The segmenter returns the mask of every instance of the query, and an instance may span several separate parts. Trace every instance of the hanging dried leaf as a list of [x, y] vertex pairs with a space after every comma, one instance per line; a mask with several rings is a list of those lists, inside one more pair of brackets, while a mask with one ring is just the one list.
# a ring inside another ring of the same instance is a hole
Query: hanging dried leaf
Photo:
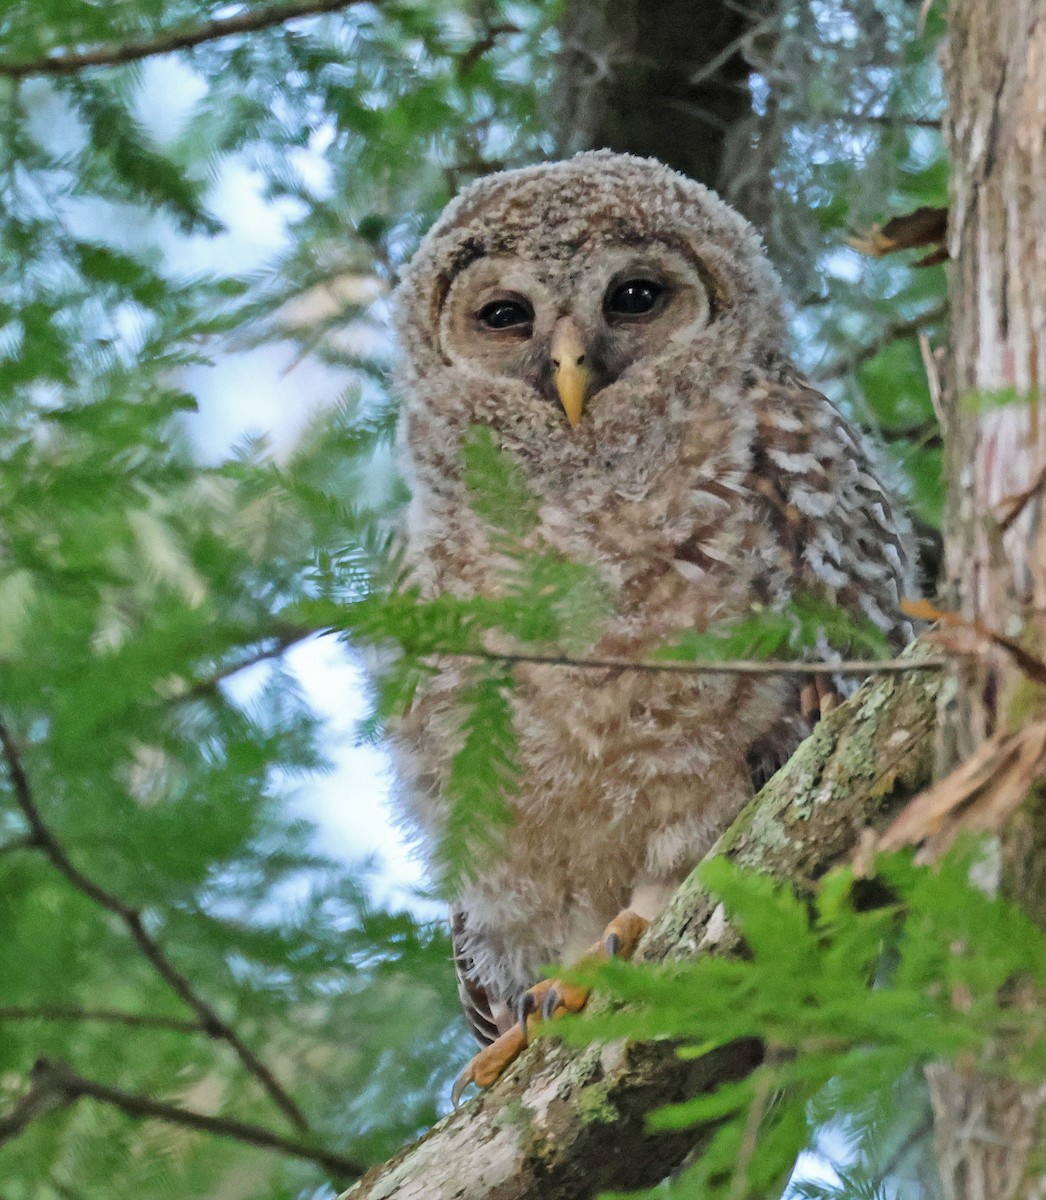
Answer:
[[948, 254], [944, 244], [947, 230], [948, 209], [944, 207], [923, 206], [911, 212], [892, 218], [883, 226], [874, 225], [864, 234], [848, 238], [847, 243], [861, 253], [871, 257], [879, 257], [923, 246], [933, 247], [932, 251], [914, 264], [919, 267], [933, 265], [947, 260]]
[[934, 622], [961, 635], [970, 635], [965, 640], [965, 647], [960, 640], [950, 648], [967, 654], [971, 647], [970, 637], [986, 641], [1005, 652], [1020, 671], [1036, 684], [1046, 687], [1046, 662], [1034, 655], [1013, 639], [989, 629], [980, 622], [968, 620], [958, 614], [937, 608], [932, 602], [924, 600], [910, 601], [904, 599], [901, 603], [902, 611], [907, 615], [921, 621]]
[[[1038, 720], [1015, 734], [998, 734], [985, 743], [963, 764], [932, 787], [915, 797], [875, 843], [874, 851], [891, 851], [910, 845], [923, 845], [917, 861], [932, 861], [944, 854], [962, 833], [980, 834], [997, 832], [1024, 800], [1034, 785], [1046, 775], [1046, 720]], [[866, 867], [870, 862], [870, 846], [862, 843], [861, 863]]]

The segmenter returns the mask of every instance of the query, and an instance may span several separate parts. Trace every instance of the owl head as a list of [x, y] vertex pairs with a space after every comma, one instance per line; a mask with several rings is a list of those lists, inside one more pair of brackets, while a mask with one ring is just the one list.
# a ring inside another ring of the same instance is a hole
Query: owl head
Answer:
[[412, 406], [457, 430], [476, 422], [492, 426], [513, 449], [537, 453], [555, 439], [579, 449], [597, 440], [604, 449], [646, 418], [700, 419], [698, 378], [714, 389], [716, 374], [765, 365], [783, 356], [785, 335], [780, 286], [752, 226], [708, 189], [654, 161], [602, 151], [480, 179], [448, 205], [409, 264], [397, 294], [397, 325], [402, 353], [397, 375], [410, 423]]

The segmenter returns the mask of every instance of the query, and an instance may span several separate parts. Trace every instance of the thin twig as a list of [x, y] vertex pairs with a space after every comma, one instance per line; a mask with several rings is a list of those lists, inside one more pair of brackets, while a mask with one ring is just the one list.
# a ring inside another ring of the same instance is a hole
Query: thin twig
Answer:
[[715, 55], [704, 63], [690, 75], [687, 81], [691, 88], [695, 88], [712, 77], [738, 53], [744, 50], [747, 44], [771, 27], [779, 20], [778, 14], [774, 12], [753, 24], [732, 40]]
[[876, 1192], [896, 1172], [910, 1152], [933, 1132], [933, 1117], [929, 1112], [909, 1131], [887, 1159], [875, 1172], [874, 1181]]
[[900, 127], [923, 128], [940, 130], [942, 117], [921, 117], [889, 113], [875, 114], [844, 110], [820, 110], [814, 109], [806, 113], [797, 114], [800, 120], [812, 123], [826, 121], [835, 121], [852, 124], [866, 124], [890, 127]]
[[52, 1175], [48, 1179], [48, 1184], [57, 1194], [63, 1200], [84, 1200], [82, 1194], [77, 1192], [67, 1184]]
[[0, 844], [0, 855], [22, 850], [37, 848], [39, 844], [37, 838], [30, 832]]
[[200, 45], [232, 36], [260, 31], [295, 19], [339, 11], [362, 2], [362, 0], [298, 0], [298, 2], [257, 9], [251, 9], [236, 16], [210, 21], [191, 29], [173, 30], [159, 34], [152, 38], [97, 46], [83, 51], [65, 51], [22, 61], [0, 61], [0, 76], [15, 79], [41, 75], [69, 75], [90, 67], [119, 65]]
[[72, 1099], [57, 1092], [44, 1080], [33, 1077], [28, 1090], [7, 1114], [0, 1117], [0, 1146], [20, 1135], [30, 1123], [72, 1103]]
[[892, 342], [917, 335], [925, 326], [941, 319], [947, 313], [947, 305], [941, 304], [930, 309], [909, 320], [896, 322], [888, 326], [879, 337], [849, 353], [840, 356], [812, 374], [812, 379], [818, 383], [843, 378], [874, 357]]
[[918, 342], [925, 372], [932, 406], [941, 430], [947, 429], [947, 418], [943, 398], [943, 389], [939, 365], [927, 334], [921, 330], [918, 335]]
[[754, 1084], [754, 1091], [738, 1151], [729, 1192], [729, 1200], [742, 1200], [748, 1194], [749, 1170], [757, 1147], [759, 1131], [775, 1086], [775, 1074], [767, 1064], [758, 1071]]
[[118, 1024], [129, 1027], [160, 1029], [189, 1034], [206, 1032], [199, 1021], [178, 1018], [160, 1015], [108, 1009], [87, 1009], [74, 1006], [50, 1005], [33, 1006], [0, 1006], [0, 1022], [42, 1021], [71, 1022], [94, 1022]]
[[1044, 465], [1030, 487], [1018, 493], [1006, 496], [996, 504], [996, 516], [1000, 531], [1005, 533], [1015, 522], [1030, 503], [1041, 495], [1046, 487], [1046, 465]]
[[650, 662], [618, 657], [594, 658], [576, 658], [565, 655], [477, 651], [467, 652], [434, 652], [430, 657], [555, 666], [597, 670], [625, 670], [654, 673], [755, 675], [854, 676], [905, 674], [920, 671], [943, 671], [950, 665], [950, 660], [943, 657], [929, 657], [918, 659], [848, 660], [837, 663], [770, 660], [715, 660]]
[[241, 659], [228, 663], [209, 675], [193, 681], [189, 686], [171, 697], [171, 703], [182, 703], [212, 695], [220, 683], [248, 668], [279, 657], [295, 646], [323, 630], [291, 628], [272, 635], [272, 644], [250, 652]]
[[316, 1163], [343, 1182], [358, 1178], [367, 1170], [364, 1165], [343, 1155], [291, 1138], [284, 1137], [266, 1128], [232, 1118], [210, 1116], [97, 1082], [81, 1075], [67, 1064], [42, 1058], [33, 1066], [30, 1090], [6, 1118], [0, 1118], [0, 1143], [20, 1133], [30, 1121], [58, 1107], [67, 1106], [82, 1098], [89, 1098], [111, 1106], [134, 1118], [153, 1119], [222, 1137]]
[[18, 748], [5, 724], [0, 721], [0, 748], [6, 761], [15, 799], [42, 851], [75, 888], [122, 922], [146, 958], [168, 985], [197, 1015], [203, 1032], [228, 1044], [244, 1066], [261, 1084], [274, 1102], [300, 1131], [309, 1131], [308, 1123], [302, 1111], [268, 1068], [211, 1005], [199, 996], [190, 982], [174, 965], [158, 942], [146, 930], [140, 913], [85, 874], [72, 862], [62, 845], [44, 822], [34, 799]]

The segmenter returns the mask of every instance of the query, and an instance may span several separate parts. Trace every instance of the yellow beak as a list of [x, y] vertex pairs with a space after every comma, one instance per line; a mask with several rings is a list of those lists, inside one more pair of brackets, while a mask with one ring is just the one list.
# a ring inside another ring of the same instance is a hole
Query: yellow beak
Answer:
[[586, 362], [586, 353], [580, 330], [574, 318], [568, 316], [560, 319], [554, 328], [550, 350], [554, 373], [554, 382], [564, 411], [571, 426], [576, 427], [580, 420], [592, 380], [591, 370]]

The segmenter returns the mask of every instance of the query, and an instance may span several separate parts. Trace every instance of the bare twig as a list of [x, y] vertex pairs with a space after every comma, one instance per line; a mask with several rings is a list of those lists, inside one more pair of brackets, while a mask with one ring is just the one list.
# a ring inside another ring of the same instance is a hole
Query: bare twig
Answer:
[[31, 833], [27, 833], [0, 844], [0, 855], [17, 851], [37, 848], [39, 844], [35, 836]]
[[688, 81], [692, 88], [710, 79], [738, 53], [743, 51], [751, 41], [776, 24], [779, 19], [778, 14], [775, 12], [751, 25], [691, 74]]
[[0, 1119], [0, 1144], [18, 1134], [33, 1120], [57, 1108], [67, 1106], [82, 1098], [89, 1098], [116, 1108], [131, 1117], [157, 1120], [240, 1142], [316, 1163], [340, 1180], [347, 1182], [362, 1175], [366, 1169], [364, 1165], [345, 1156], [296, 1139], [284, 1137], [266, 1128], [232, 1118], [210, 1116], [159, 1101], [142, 1094], [125, 1091], [84, 1077], [67, 1064], [42, 1058], [33, 1066], [29, 1090], [8, 1116]]
[[77, 1192], [67, 1184], [53, 1175], [48, 1178], [48, 1184], [57, 1194], [63, 1200], [84, 1200], [82, 1194]]
[[1005, 497], [996, 505], [996, 515], [1000, 530], [1005, 533], [1024, 511], [1029, 503], [1041, 496], [1046, 486], [1046, 465], [1044, 465], [1030, 487], [1020, 492]]
[[864, 345], [831, 361], [812, 374], [812, 379], [817, 383], [843, 378], [874, 357], [882, 350], [895, 341], [918, 335], [924, 327], [941, 319], [947, 313], [947, 305], [941, 304], [925, 311], [912, 319], [893, 323], [887, 327], [879, 337]]
[[71, 1099], [54, 1090], [46, 1081], [33, 1077], [29, 1088], [22, 1097], [6, 1115], [0, 1117], [0, 1146], [18, 1136], [34, 1121], [72, 1103]]
[[362, 0], [299, 0], [294, 3], [251, 9], [235, 16], [210, 21], [190, 29], [171, 30], [146, 39], [103, 45], [80, 51], [66, 51], [21, 61], [0, 61], [0, 76], [15, 79], [41, 75], [69, 75], [91, 67], [119, 65], [185, 49], [232, 36], [255, 32], [301, 18], [339, 11], [362, 2]]
[[808, 122], [834, 121], [859, 125], [864, 124], [891, 127], [898, 127], [940, 129], [942, 117], [920, 117], [901, 114], [886, 113], [878, 114], [844, 110], [813, 110], [808, 113], [800, 114], [800, 119]]
[[180, 703], [196, 699], [201, 699], [214, 693], [219, 684], [249, 667], [280, 657], [295, 646], [318, 634], [321, 630], [291, 627], [273, 634], [268, 640], [270, 644], [250, 652], [242, 658], [224, 665], [209, 675], [192, 681], [185, 689], [171, 697], [171, 703]]
[[742, 1200], [749, 1193], [749, 1171], [758, 1143], [758, 1135], [776, 1084], [776, 1075], [767, 1062], [759, 1071], [755, 1081], [754, 1090], [740, 1144], [729, 1191], [729, 1200]]
[[926, 376], [932, 406], [940, 428], [944, 430], [947, 425], [947, 417], [943, 400], [943, 388], [938, 360], [931, 346], [929, 338], [925, 331], [920, 331], [918, 335], [918, 342]]
[[258, 1080], [274, 1102], [300, 1131], [308, 1131], [309, 1126], [302, 1111], [268, 1068], [211, 1005], [200, 997], [186, 976], [179, 971], [153, 936], [146, 930], [140, 913], [85, 874], [72, 862], [64, 848], [44, 821], [36, 804], [18, 748], [5, 724], [0, 721], [0, 748], [6, 761], [16, 803], [24, 815], [41, 850], [75, 888], [123, 923], [145, 957], [168, 985], [197, 1015], [202, 1031], [212, 1038], [227, 1042], [246, 1070]]
[[456, 72], [459, 79], [464, 79], [479, 60], [487, 53], [496, 46], [498, 39], [503, 36], [522, 33], [521, 28], [510, 22], [502, 22], [490, 26], [479, 39], [466, 49], [457, 61]]
[[93, 1022], [117, 1024], [129, 1027], [159, 1029], [190, 1034], [206, 1032], [199, 1021], [178, 1018], [160, 1015], [108, 1009], [86, 1009], [74, 1006], [52, 1005], [32, 1006], [0, 1006], [0, 1022], [43, 1021], [68, 1022]]
[[898, 1170], [908, 1155], [925, 1139], [933, 1132], [933, 1117], [928, 1112], [905, 1136], [883, 1164], [875, 1171], [874, 1186], [878, 1190]]
[[626, 670], [650, 673], [764, 675], [844, 676], [897, 675], [923, 671], [940, 672], [950, 665], [950, 660], [942, 657], [904, 658], [877, 660], [848, 660], [837, 663], [769, 660], [706, 660], [689, 662], [675, 661], [639, 661], [622, 657], [582, 658], [550, 654], [472, 651], [468, 652], [437, 652], [430, 657], [555, 666], [596, 670]]
[[901, 427], [877, 427], [874, 434], [878, 441], [885, 443], [906, 442], [921, 448], [933, 447], [938, 449], [943, 443], [940, 426], [935, 417], [912, 425]]

